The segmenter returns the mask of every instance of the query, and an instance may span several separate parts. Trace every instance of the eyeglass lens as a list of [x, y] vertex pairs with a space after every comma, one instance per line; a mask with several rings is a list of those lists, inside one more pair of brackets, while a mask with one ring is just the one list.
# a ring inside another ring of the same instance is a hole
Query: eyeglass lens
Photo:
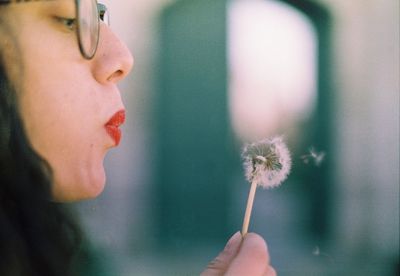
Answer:
[[99, 15], [97, 7], [97, 0], [77, 0], [78, 24], [78, 34], [80, 42], [80, 46], [83, 53], [82, 54], [87, 58], [92, 58], [96, 50], [99, 38]]

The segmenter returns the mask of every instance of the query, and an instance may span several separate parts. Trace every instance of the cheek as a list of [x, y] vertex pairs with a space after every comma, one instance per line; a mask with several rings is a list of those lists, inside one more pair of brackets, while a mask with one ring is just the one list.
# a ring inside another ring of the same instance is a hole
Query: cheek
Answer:
[[[20, 97], [21, 110], [27, 133], [33, 147], [50, 165], [54, 174], [54, 195], [57, 200], [64, 201], [76, 200], [96, 197], [104, 188], [105, 178], [103, 162], [106, 151], [105, 143], [107, 135], [99, 115], [99, 105], [93, 99], [94, 94], [88, 89], [83, 88], [84, 81], [74, 77], [66, 77], [68, 73], [57, 67], [52, 67], [52, 70], [38, 70], [36, 66], [26, 66], [24, 89]], [[60, 74], [64, 77], [58, 81]], [[67, 82], [66, 79], [75, 80]]]
[[23, 80], [18, 89], [18, 100], [27, 135], [34, 149], [41, 156], [49, 163], [53, 171], [54, 181], [53, 191], [56, 200], [65, 201], [76, 200], [95, 197], [102, 191], [105, 181], [103, 162], [106, 151], [105, 142], [107, 138], [101, 117], [103, 112], [100, 105], [103, 101], [99, 94], [93, 94], [94, 81], [88, 65], [83, 62], [77, 48], [71, 47], [66, 48], [67, 43], [58, 36], [54, 36], [54, 31], [46, 26], [32, 24], [20, 24], [21, 28], [18, 42], [21, 52], [20, 60], [23, 65], [19, 72], [18, 80]]

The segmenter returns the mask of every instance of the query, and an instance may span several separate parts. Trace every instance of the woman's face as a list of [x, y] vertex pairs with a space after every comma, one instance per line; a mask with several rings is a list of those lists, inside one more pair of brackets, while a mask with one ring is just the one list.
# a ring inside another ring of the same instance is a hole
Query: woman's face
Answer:
[[[6, 17], [16, 41], [16, 51], [20, 59], [18, 63], [22, 65], [17, 74], [11, 75], [11, 80], [21, 87], [17, 91], [20, 110], [28, 137], [33, 147], [50, 165], [54, 174], [53, 194], [56, 201], [69, 201], [95, 197], [102, 191], [105, 183], [105, 176], [103, 161], [107, 150], [118, 144], [118, 131], [115, 126], [123, 121], [121, 114], [124, 109], [117, 83], [126, 76], [133, 66], [133, 59], [128, 49], [104, 23], [100, 26], [100, 39], [96, 55], [90, 60], [84, 59], [79, 50], [76, 31], [65, 18], [75, 18], [75, 5], [73, 0], [54, 0], [11, 4], [7, 6]], [[17, 64], [6, 60], [8, 68], [13, 72]]]

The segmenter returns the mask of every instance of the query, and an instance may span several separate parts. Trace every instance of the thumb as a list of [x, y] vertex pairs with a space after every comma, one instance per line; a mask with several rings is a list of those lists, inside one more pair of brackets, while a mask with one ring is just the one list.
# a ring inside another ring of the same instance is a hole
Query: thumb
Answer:
[[228, 268], [231, 262], [236, 256], [239, 250], [242, 240], [242, 236], [240, 232], [236, 232], [230, 239], [227, 243], [224, 249], [214, 260], [210, 262], [206, 270], [201, 273], [201, 276], [210, 276], [223, 275]]

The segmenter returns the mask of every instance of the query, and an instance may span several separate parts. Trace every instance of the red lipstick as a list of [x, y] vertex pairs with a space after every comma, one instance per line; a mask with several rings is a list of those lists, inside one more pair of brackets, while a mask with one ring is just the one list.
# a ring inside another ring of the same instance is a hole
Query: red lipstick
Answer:
[[117, 112], [116, 112], [105, 125], [106, 131], [115, 142], [115, 145], [118, 146], [120, 142], [122, 133], [120, 129], [119, 128], [125, 121], [125, 110], [121, 110]]

